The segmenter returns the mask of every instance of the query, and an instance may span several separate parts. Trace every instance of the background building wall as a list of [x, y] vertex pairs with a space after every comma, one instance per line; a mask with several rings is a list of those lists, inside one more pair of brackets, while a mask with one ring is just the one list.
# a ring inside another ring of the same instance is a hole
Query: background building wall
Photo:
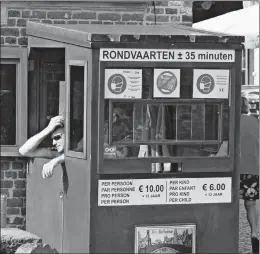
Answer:
[[[180, 24], [192, 26], [192, 1], [155, 1], [154, 7], [149, 1], [149, 5], [145, 0], [143, 5], [132, 4], [130, 0], [128, 4], [103, 4], [99, 2], [98, 4], [82, 3], [48, 2], [43, 3], [35, 2], [33, 3], [25, 2], [20, 3], [11, 1], [7, 3], [1, 1], [1, 46], [12, 47], [27, 47], [26, 21], [33, 21], [52, 24], [105, 24], [144, 25], [148, 25], [155, 24], [155, 18], [158, 25], [167, 24]], [[7, 227], [14, 227], [25, 228], [26, 200], [26, 158], [15, 158], [1, 157], [1, 193], [7, 195]]]
[[34, 4], [22, 3], [18, 5], [10, 4], [2, 4], [1, 40], [1, 44], [7, 46], [27, 46], [26, 23], [28, 20], [37, 22], [53, 24], [128, 24], [132, 25], [141, 24], [145, 25], [154, 24], [156, 19], [156, 24], [170, 24], [175, 23], [192, 26], [192, 1], [155, 1], [155, 7], [150, 0], [149, 4], [140, 4], [140, 7], [135, 4], [131, 4], [124, 7], [123, 4], [106, 6], [102, 9], [102, 3], [99, 3], [94, 6], [87, 3], [83, 4], [74, 4], [68, 5], [61, 3], [54, 5], [50, 3]]
[[7, 197], [7, 216], [6, 227], [18, 227], [24, 230], [25, 224], [26, 202], [26, 165], [25, 161], [15, 158], [1, 157], [1, 194], [5, 194]]

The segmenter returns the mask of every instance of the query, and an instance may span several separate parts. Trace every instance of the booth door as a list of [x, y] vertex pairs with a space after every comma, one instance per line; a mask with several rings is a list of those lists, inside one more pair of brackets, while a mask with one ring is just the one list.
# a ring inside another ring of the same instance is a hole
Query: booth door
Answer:
[[[65, 80], [65, 48], [37, 48], [33, 43], [30, 48], [28, 80], [29, 82], [28, 96], [29, 100], [29, 122], [28, 137], [31, 137], [46, 127], [51, 118], [57, 115], [64, 115], [64, 111], [65, 103], [64, 99], [65, 95], [65, 86], [63, 81]], [[26, 227], [28, 231], [42, 237], [44, 243], [50, 244], [60, 252], [62, 251], [63, 213], [63, 202], [64, 184], [65, 178], [63, 177], [64, 169], [60, 166], [56, 168], [52, 178], [46, 179], [42, 179], [42, 171], [43, 165], [49, 161], [49, 159], [44, 159], [36, 158], [30, 161], [27, 177]], [[52, 139], [46, 138], [42, 145], [47, 147], [52, 146]]]
[[42, 166], [50, 160], [44, 159], [37, 158], [30, 162], [29, 169], [27, 176], [27, 191], [26, 214], [26, 230], [39, 236], [42, 238], [43, 242], [49, 244], [55, 248], [60, 253], [62, 253], [62, 243], [63, 199], [63, 168], [60, 166], [55, 169], [55, 174], [49, 179], [42, 179]]
[[88, 103], [90, 76], [90, 53], [89, 49], [70, 45], [66, 49], [66, 131], [65, 165], [68, 182], [68, 186], [64, 196], [64, 222], [63, 249], [64, 253], [89, 253], [89, 247], [90, 201], [90, 187], [89, 183], [90, 173], [90, 165], [87, 146], [89, 142], [87, 132], [89, 132], [87, 125], [87, 115], [90, 110]]

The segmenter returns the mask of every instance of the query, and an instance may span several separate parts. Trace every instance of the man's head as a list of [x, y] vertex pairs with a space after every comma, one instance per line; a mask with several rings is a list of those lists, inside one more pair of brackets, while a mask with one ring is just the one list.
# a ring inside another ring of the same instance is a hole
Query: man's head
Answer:
[[59, 153], [62, 153], [64, 151], [65, 141], [65, 137], [64, 128], [62, 127], [60, 127], [56, 129], [51, 135], [52, 141], [53, 139], [53, 144]]

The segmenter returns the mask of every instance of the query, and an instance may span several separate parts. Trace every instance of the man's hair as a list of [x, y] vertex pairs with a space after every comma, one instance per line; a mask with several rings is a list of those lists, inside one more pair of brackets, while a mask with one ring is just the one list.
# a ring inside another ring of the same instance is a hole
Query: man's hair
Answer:
[[64, 133], [65, 129], [64, 131], [64, 127], [57, 127], [51, 134], [51, 138], [52, 138], [54, 134], [59, 133]]
[[241, 98], [241, 114], [248, 114], [249, 112], [249, 103], [247, 99], [248, 98], [242, 97]]

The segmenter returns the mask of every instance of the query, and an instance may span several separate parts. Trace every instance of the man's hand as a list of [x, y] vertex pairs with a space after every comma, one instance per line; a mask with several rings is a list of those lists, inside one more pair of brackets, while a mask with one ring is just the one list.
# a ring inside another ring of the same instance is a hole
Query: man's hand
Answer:
[[65, 158], [64, 154], [61, 154], [61, 155], [53, 159], [44, 165], [42, 171], [42, 177], [44, 178], [48, 178], [52, 177], [52, 176], [54, 172], [54, 168], [60, 164], [63, 164], [65, 162]]
[[52, 159], [51, 161], [45, 164], [44, 165], [42, 171], [42, 176], [45, 180], [45, 178], [49, 178], [52, 177], [52, 176], [54, 172], [54, 168], [58, 165], [56, 159]]
[[51, 118], [51, 119], [47, 127], [45, 128], [47, 129], [49, 133], [51, 133], [58, 127], [62, 127], [64, 126], [64, 122], [65, 118], [62, 116], [58, 116]]

